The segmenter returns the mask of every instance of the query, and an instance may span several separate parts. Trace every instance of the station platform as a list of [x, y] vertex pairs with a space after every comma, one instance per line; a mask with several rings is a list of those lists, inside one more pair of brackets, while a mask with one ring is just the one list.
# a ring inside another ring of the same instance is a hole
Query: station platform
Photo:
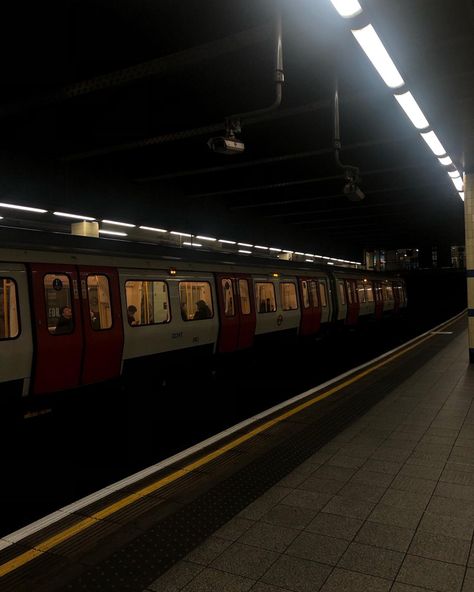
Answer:
[[474, 369], [468, 362], [466, 314], [326, 384], [321, 385], [194, 448], [59, 511], [45, 519], [0, 540], [0, 591], [42, 591], [219, 592], [386, 592], [474, 592], [474, 408]]

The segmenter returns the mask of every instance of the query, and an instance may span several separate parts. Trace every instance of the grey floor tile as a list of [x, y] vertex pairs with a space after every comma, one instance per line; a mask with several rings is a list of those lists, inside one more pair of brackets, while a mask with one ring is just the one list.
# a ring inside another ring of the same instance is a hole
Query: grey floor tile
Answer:
[[322, 512], [355, 518], [364, 520], [372, 511], [375, 506], [375, 503], [362, 500], [357, 500], [350, 498], [342, 497], [338, 495], [333, 497], [331, 501], [323, 508]]
[[360, 530], [355, 538], [356, 542], [402, 552], [406, 552], [415, 533], [414, 529], [401, 528], [401, 527], [373, 522], [367, 521]]
[[403, 563], [397, 578], [397, 582], [404, 583], [425, 588], [439, 592], [460, 592], [464, 574], [464, 568], [459, 566], [410, 555], [407, 555]]
[[302, 532], [292, 543], [286, 551], [286, 554], [304, 559], [308, 559], [314, 561], [325, 564], [336, 565], [338, 561], [348, 546], [348, 542], [344, 540], [309, 532]]
[[387, 488], [393, 480], [393, 475], [385, 473], [370, 471], [364, 468], [355, 473], [349, 483], [360, 483], [368, 485], [373, 485], [377, 487]]
[[206, 566], [225, 550], [232, 542], [214, 535], [211, 535], [210, 537], [188, 554], [185, 558], [185, 560], [202, 565]]
[[406, 460], [406, 465], [413, 465], [425, 467], [430, 468], [443, 469], [446, 463], [446, 461], [432, 455], [428, 455], [423, 455], [412, 456]]
[[452, 538], [439, 534], [434, 534], [420, 530], [416, 534], [409, 548], [409, 554], [416, 555], [440, 561], [462, 565], [466, 565], [469, 553], [470, 543], [459, 539]]
[[239, 538], [239, 543], [250, 545], [280, 553], [284, 552], [289, 545], [301, 531], [278, 525], [261, 522], [257, 522]]
[[326, 464], [316, 470], [313, 475], [318, 478], [325, 479], [330, 479], [338, 481], [346, 482], [352, 477], [356, 470], [357, 469], [351, 468], [335, 466], [331, 466]]
[[275, 585], [283, 588], [287, 588], [293, 592], [314, 592], [318, 591], [329, 575], [333, 568], [329, 566], [298, 558], [282, 555], [270, 568], [261, 579], [263, 582]]
[[333, 495], [300, 489], [295, 489], [289, 493], [286, 497], [281, 500], [281, 504], [284, 504], [299, 507], [313, 509], [318, 511], [324, 507], [332, 497]]
[[237, 539], [247, 530], [255, 523], [255, 521], [237, 517], [234, 517], [220, 528], [214, 533], [217, 536], [231, 541], [235, 541]]
[[470, 485], [455, 484], [451, 483], [441, 482], [437, 485], [435, 492], [436, 495], [453, 499], [472, 501], [474, 501], [474, 486]]
[[303, 529], [311, 522], [318, 512], [312, 509], [304, 508], [282, 504], [279, 504], [271, 509], [262, 517], [262, 521], [298, 529]]
[[462, 592], [474, 592], [474, 569], [470, 568], [468, 568], [466, 572], [464, 581], [462, 589]]
[[364, 463], [366, 459], [353, 456], [349, 456], [339, 453], [334, 456], [327, 462], [325, 466], [334, 466], [346, 468], [356, 469], [361, 467]]
[[398, 449], [390, 447], [380, 448], [372, 455], [371, 459], [381, 461], [393, 463], [399, 463], [405, 461], [409, 456], [411, 452], [404, 449]]
[[362, 466], [365, 470], [377, 472], [384, 473], [391, 475], [396, 475], [402, 467], [402, 463], [398, 462], [392, 462], [374, 459], [370, 459]]
[[443, 470], [443, 467], [429, 467], [411, 464], [405, 464], [400, 471], [399, 475], [403, 475], [422, 479], [433, 480], [438, 480]]
[[333, 479], [325, 479], [312, 475], [300, 484], [297, 488], [301, 489], [334, 495], [344, 486], [345, 482], [338, 481]]
[[395, 583], [390, 592], [435, 592], [434, 590], [425, 588], [421, 588], [417, 586], [413, 586], [405, 584], [400, 583], [396, 582], [398, 583]]
[[257, 582], [251, 590], [251, 592], [292, 592], [287, 588], [278, 587], [261, 582]]
[[400, 509], [395, 507], [380, 503], [379, 502], [368, 518], [370, 521], [407, 528], [415, 529], [417, 526], [423, 513], [423, 510], [406, 510], [400, 511]]
[[364, 500], [370, 502], [378, 502], [384, 494], [387, 488], [383, 487], [380, 487], [373, 484], [369, 485], [351, 480], [339, 491], [338, 496], [347, 497], [354, 499]]
[[433, 534], [440, 534], [449, 537], [460, 539], [470, 542], [474, 531], [474, 522], [469, 523], [464, 519], [451, 516], [444, 516], [437, 514], [432, 514], [425, 512], [419, 525], [418, 530], [432, 533]]
[[294, 488], [298, 487], [301, 483], [307, 479], [307, 475], [305, 473], [294, 471], [290, 473], [277, 483], [280, 486], [288, 487], [290, 488]]
[[391, 582], [387, 580], [365, 574], [349, 571], [344, 569], [336, 568], [329, 577], [320, 592], [387, 592], [390, 590]]
[[404, 558], [404, 554], [399, 552], [380, 548], [353, 542], [349, 547], [339, 562], [338, 567], [346, 568], [352, 571], [359, 571], [371, 575], [390, 579], [394, 579]]
[[278, 553], [239, 543], [234, 543], [229, 547], [223, 553], [212, 562], [211, 567], [230, 573], [249, 578], [259, 579], [274, 562], [279, 557]]
[[255, 582], [253, 580], [232, 574], [209, 568], [206, 568], [199, 574], [188, 584], [183, 588], [183, 592], [214, 592], [218, 591], [233, 592], [247, 592]]
[[307, 531], [331, 536], [348, 541], [352, 541], [358, 531], [364, 522], [359, 519], [325, 513], [321, 512], [314, 519], [306, 528]]
[[444, 482], [457, 484], [462, 485], [474, 486], [474, 474], [471, 472], [460, 471], [448, 466], [447, 466], [440, 477], [440, 481]]
[[258, 520], [272, 507], [279, 503], [279, 501], [289, 493], [293, 489], [291, 488], [278, 486], [274, 486], [259, 498], [250, 504], [239, 513], [237, 517], [253, 520]]
[[458, 518], [463, 518], [471, 523], [474, 519], [474, 503], [463, 500], [451, 499], [439, 496], [433, 495], [427, 507], [426, 512], [433, 514], [438, 514], [446, 516], [452, 516]]
[[390, 488], [386, 492], [382, 498], [380, 503], [387, 505], [403, 510], [424, 510], [430, 498], [430, 494], [424, 493], [418, 493], [406, 491], [402, 491]]
[[425, 494], [432, 494], [437, 484], [436, 480], [429, 480], [412, 476], [403, 475], [399, 474], [395, 478], [391, 485], [391, 488], [399, 490]]
[[147, 587], [147, 590], [155, 592], [178, 592], [204, 569], [203, 566], [181, 560], [154, 582]]

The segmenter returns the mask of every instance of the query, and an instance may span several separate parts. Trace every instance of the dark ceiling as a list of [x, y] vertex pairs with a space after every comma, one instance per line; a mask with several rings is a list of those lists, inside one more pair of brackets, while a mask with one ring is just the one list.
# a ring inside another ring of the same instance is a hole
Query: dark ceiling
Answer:
[[[160, 226], [256, 242], [284, 240], [286, 248], [324, 250], [329, 255], [361, 258], [362, 248], [398, 248], [464, 243], [463, 204], [446, 173], [420, 137], [351, 35], [348, 22], [339, 16], [329, 0], [282, 0], [284, 81], [282, 105], [274, 111], [241, 119], [245, 153], [232, 156], [213, 153], [206, 144], [210, 137], [222, 135], [225, 117], [271, 105], [274, 99], [273, 26], [277, 0], [153, 0], [72, 0], [27, 4], [19, 0], [2, 16], [1, 51], [3, 58], [0, 101], [1, 200]], [[442, 143], [460, 170], [474, 170], [473, 136], [474, 4], [465, 0], [359, 0]], [[359, 166], [365, 199], [355, 204], [342, 195], [343, 173], [336, 165], [332, 148], [334, 79], [339, 78], [343, 162]]]

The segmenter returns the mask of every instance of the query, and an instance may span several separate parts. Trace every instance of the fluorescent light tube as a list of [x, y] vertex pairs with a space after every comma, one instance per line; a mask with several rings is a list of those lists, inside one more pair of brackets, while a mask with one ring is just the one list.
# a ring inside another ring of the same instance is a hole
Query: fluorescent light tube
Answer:
[[183, 242], [183, 245], [187, 246], [202, 247], [202, 244], [190, 242]]
[[99, 232], [100, 234], [104, 234], [122, 236], [127, 236], [127, 234], [123, 232], [113, 231], [106, 230], [100, 229]]
[[339, 14], [344, 18], [348, 18], [356, 16], [362, 12], [362, 8], [357, 0], [331, 0], [331, 2]]
[[282, 250], [278, 248], [276, 248], [270, 247], [269, 250], [275, 252], [282, 252]]
[[249, 247], [253, 247], [253, 245], [245, 243], [243, 243], [239, 242], [238, 245], [240, 246]]
[[22, 206], [13, 204], [5, 203], [0, 203], [0, 207], [8, 208], [27, 211], [38, 213], [46, 213], [47, 211], [48, 210], [31, 207]]
[[424, 140], [428, 145], [434, 154], [439, 157], [445, 155], [446, 151], [433, 131], [425, 133], [421, 133], [421, 135]]
[[234, 245], [237, 243], [234, 241], [222, 239], [219, 239], [218, 242], [224, 244], [229, 244]]
[[162, 233], [166, 233], [167, 231], [167, 230], [159, 228], [144, 226], [140, 226], [139, 229], [140, 229], [157, 232]]
[[116, 225], [126, 227], [133, 228], [136, 226], [133, 224], [127, 223], [109, 220], [104, 219], [103, 221], [101, 222], [113, 225]]
[[256, 250], [257, 249], [264, 250], [268, 250], [268, 247], [265, 246], [255, 245]]
[[185, 233], [176, 231], [170, 231], [170, 235], [171, 234], [184, 237], [192, 238], [192, 234]]
[[455, 178], [451, 178], [451, 180], [458, 191], [458, 192], [462, 192], [463, 190], [463, 180], [459, 177]]
[[283, 252], [289, 254], [293, 254], [293, 251], [289, 250], [283, 250]]
[[202, 236], [198, 236], [200, 235], [196, 236], [197, 239], [211, 242], [215, 242], [217, 239], [212, 237]]
[[448, 171], [448, 175], [452, 178], [456, 178], [461, 176], [458, 170], [454, 170], [456, 171]]
[[429, 123], [420, 108], [416, 101], [413, 97], [410, 91], [400, 95], [394, 95], [397, 101], [405, 112], [413, 124], [417, 129], [424, 129], [429, 127]]
[[251, 254], [252, 252], [247, 250], [243, 250], [239, 249], [238, 252], [241, 253], [247, 254]]
[[315, 262], [311, 259], [305, 259], [305, 262], [309, 262], [312, 263]]
[[464, 203], [464, 191], [460, 191], [459, 194], [459, 195]]
[[295, 252], [295, 255], [302, 256], [304, 256], [304, 253], [300, 252]]
[[398, 88], [404, 85], [404, 81], [377, 34], [371, 24], [359, 30], [351, 30], [354, 36], [386, 84], [391, 88]]
[[53, 212], [54, 215], [58, 216], [71, 218], [78, 219], [86, 221], [95, 221], [95, 218], [87, 216], [71, 214], [62, 212]]
[[452, 165], [453, 163], [452, 159], [448, 156], [446, 156], [438, 159], [441, 164], [445, 166]]

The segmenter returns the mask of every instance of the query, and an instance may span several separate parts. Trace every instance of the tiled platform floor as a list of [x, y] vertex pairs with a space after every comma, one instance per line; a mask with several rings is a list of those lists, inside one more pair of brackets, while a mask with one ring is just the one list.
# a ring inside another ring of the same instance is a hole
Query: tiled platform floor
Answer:
[[[156, 592], [329, 592], [474, 592], [474, 552], [472, 548], [474, 524], [474, 368], [468, 365], [467, 332], [463, 333], [366, 414], [260, 498], [251, 504], [145, 590]], [[447, 338], [441, 334], [434, 339]]]

